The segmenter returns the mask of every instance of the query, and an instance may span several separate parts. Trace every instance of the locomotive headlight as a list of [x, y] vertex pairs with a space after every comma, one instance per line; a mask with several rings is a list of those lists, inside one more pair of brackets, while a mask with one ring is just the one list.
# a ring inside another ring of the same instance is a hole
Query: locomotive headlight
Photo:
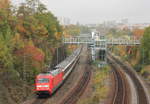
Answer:
[[43, 85], [43, 87], [49, 87], [49, 85]]
[[41, 87], [41, 85], [37, 85], [37, 88]]
[[49, 85], [37, 85], [38, 89], [40, 87], [49, 87]]

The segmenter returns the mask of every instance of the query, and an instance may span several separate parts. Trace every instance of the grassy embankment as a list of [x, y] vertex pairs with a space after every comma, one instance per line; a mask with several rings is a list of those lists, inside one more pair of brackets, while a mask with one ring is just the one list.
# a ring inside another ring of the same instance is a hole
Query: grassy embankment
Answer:
[[82, 99], [77, 103], [79, 104], [98, 104], [104, 100], [107, 96], [109, 89], [107, 82], [108, 81], [110, 68], [107, 66], [103, 68], [99, 68], [94, 65], [92, 67], [93, 71], [93, 75], [91, 81], [92, 84], [90, 86], [92, 90], [90, 93], [90, 97]]

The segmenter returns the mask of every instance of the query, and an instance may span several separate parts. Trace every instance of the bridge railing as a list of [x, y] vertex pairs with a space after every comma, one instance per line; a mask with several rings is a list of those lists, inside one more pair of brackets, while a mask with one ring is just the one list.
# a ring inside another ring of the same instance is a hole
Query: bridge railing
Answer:
[[93, 42], [94, 41], [90, 38], [83, 37], [85, 38], [81, 37], [71, 37], [69, 38], [64, 38], [63, 41], [64, 43], [69, 44], [89, 44]]
[[102, 43], [102, 42], [107, 44], [108, 45], [139, 45], [140, 44], [140, 40], [134, 39], [136, 38], [130, 39], [120, 39], [122, 38], [114, 39], [97, 39], [99, 40], [95, 39], [95, 40], [90, 37], [71, 37], [67, 38], [64, 38], [63, 41], [65, 44], [92, 44], [101, 45]]
[[140, 40], [132, 39], [134, 40], [130, 39], [132, 40], [124, 39], [109, 39], [108, 41], [107, 39], [107, 44], [110, 45], [139, 45], [140, 44]]

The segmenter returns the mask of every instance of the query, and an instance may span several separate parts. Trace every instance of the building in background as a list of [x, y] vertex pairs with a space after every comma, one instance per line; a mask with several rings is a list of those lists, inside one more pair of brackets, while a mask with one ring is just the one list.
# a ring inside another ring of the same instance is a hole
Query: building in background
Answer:
[[126, 24], [118, 25], [117, 28], [121, 30], [126, 29], [134, 30], [135, 29], [145, 29], [145, 28], [150, 26], [150, 23], [141, 23], [137, 24]]
[[71, 23], [71, 22], [70, 18], [64, 17], [58, 17], [58, 21], [59, 21], [61, 25], [70, 25]]

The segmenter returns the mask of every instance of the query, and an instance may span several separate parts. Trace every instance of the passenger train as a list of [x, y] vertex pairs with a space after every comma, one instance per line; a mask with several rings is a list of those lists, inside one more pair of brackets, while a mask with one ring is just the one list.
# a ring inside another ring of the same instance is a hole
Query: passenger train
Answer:
[[62, 84], [71, 72], [78, 61], [80, 56], [80, 53], [82, 48], [81, 47], [77, 49], [72, 53], [72, 54], [59, 64], [56, 66], [55, 66], [54, 70], [50, 71], [45, 72], [47, 73], [42, 73], [36, 76], [35, 83], [35, 88], [36, 94], [40, 96], [41, 95], [45, 94], [52, 95]]

